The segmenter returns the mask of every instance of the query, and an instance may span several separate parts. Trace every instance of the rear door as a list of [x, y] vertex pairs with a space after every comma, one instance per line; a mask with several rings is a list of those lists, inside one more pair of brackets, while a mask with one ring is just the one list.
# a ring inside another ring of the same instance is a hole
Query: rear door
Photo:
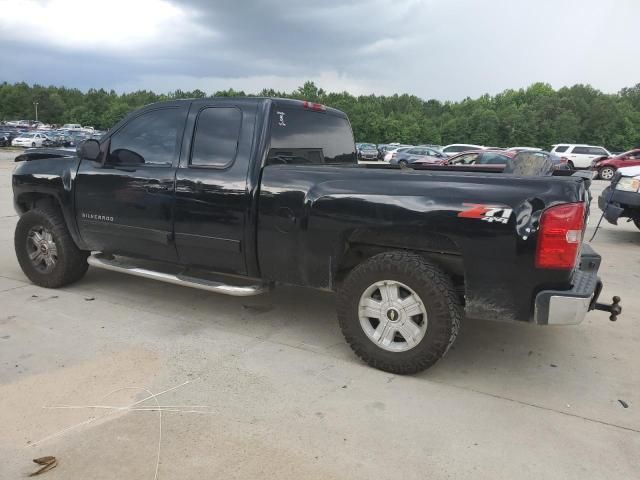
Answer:
[[96, 250], [164, 261], [176, 261], [177, 257], [172, 238], [174, 179], [189, 103], [183, 103], [153, 107], [140, 112], [117, 129], [102, 146], [109, 149], [104, 165], [87, 160], [81, 161], [75, 182], [75, 200], [77, 220], [80, 234], [85, 242], [92, 250]]
[[192, 267], [236, 274], [247, 274], [245, 254], [250, 242], [245, 237], [245, 227], [248, 223], [247, 217], [250, 207], [250, 198], [247, 178], [252, 153], [253, 137], [257, 115], [257, 104], [240, 104], [236, 102], [204, 101], [193, 104], [189, 115], [188, 132], [194, 132], [190, 141], [185, 143], [182, 160], [176, 174], [175, 239], [180, 263]]

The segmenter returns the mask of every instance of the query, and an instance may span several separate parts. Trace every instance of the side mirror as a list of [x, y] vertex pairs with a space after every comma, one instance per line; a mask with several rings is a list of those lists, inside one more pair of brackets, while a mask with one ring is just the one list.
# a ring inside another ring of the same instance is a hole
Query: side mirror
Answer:
[[87, 139], [80, 144], [77, 149], [80, 158], [95, 161], [99, 159], [101, 151], [100, 150], [100, 144], [97, 140], [93, 139]]

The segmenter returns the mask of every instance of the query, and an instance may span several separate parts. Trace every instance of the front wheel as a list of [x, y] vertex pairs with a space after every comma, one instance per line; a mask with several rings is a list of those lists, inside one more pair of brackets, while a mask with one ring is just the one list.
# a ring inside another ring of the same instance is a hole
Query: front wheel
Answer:
[[604, 180], [610, 180], [614, 177], [615, 172], [614, 168], [610, 167], [605, 167], [599, 170], [599, 177]]
[[43, 208], [31, 210], [21, 216], [16, 227], [14, 238], [14, 245], [18, 261], [25, 275], [35, 284], [47, 288], [57, 288], [74, 282], [83, 277], [88, 268], [87, 258], [89, 252], [78, 249], [68, 231], [63, 216], [54, 208]]
[[389, 252], [376, 255], [354, 269], [345, 280], [338, 291], [337, 308], [340, 326], [347, 341], [358, 356], [375, 368], [397, 374], [412, 374], [429, 368], [445, 355], [457, 336], [461, 324], [462, 310], [459, 299], [450, 279], [440, 268], [416, 254], [405, 252]]

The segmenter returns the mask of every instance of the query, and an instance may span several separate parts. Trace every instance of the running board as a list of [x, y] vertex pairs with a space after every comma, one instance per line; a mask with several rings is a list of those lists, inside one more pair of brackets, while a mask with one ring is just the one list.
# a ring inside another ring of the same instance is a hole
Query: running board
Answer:
[[255, 285], [239, 286], [231, 285], [206, 279], [192, 277], [187, 275], [166, 273], [139, 267], [119, 261], [111, 256], [104, 255], [101, 253], [94, 253], [88, 257], [87, 262], [94, 267], [160, 281], [167, 283], [190, 287], [227, 295], [244, 297], [256, 295], [268, 292], [270, 289], [270, 285], [265, 283]]

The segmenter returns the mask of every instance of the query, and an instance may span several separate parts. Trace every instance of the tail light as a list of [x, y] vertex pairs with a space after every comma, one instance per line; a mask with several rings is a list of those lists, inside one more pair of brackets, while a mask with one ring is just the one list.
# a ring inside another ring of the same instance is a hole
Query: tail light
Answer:
[[560, 157], [560, 162], [561, 164], [565, 164], [568, 163], [568, 158], [566, 157]]
[[585, 216], [585, 203], [567, 203], [548, 208], [543, 213], [540, 219], [540, 225], [535, 262], [536, 268], [569, 270], [574, 268], [582, 240]]

